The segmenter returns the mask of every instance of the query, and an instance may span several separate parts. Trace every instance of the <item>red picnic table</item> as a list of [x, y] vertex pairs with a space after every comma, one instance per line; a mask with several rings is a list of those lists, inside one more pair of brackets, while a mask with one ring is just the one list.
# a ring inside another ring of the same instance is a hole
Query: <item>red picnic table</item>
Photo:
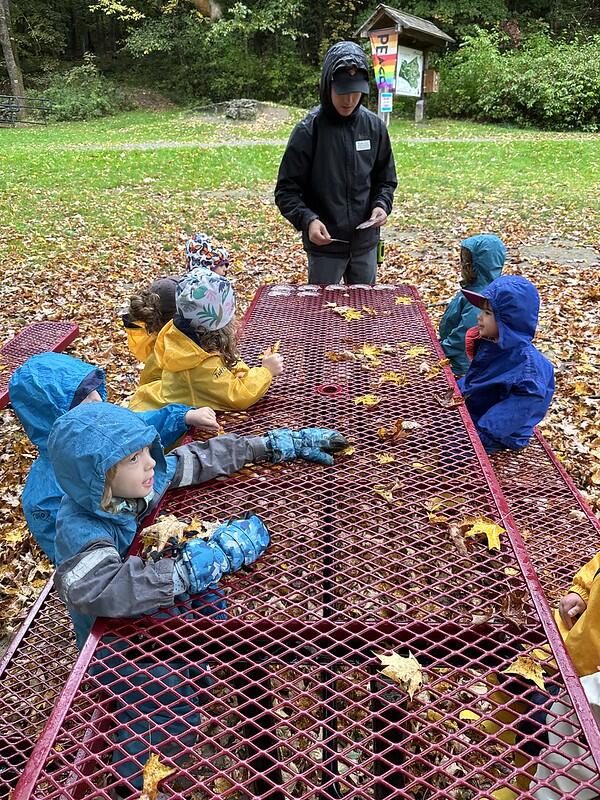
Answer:
[[[263, 516], [273, 534], [270, 549], [249, 572], [238, 572], [221, 583], [227, 601], [224, 619], [209, 618], [197, 600], [179, 611], [131, 620], [99, 620], [71, 673], [14, 789], [12, 798], [111, 797], [114, 790], [132, 791], [150, 751], [175, 770], [160, 786], [168, 797], [293, 798], [336, 797], [489, 798], [496, 789], [526, 785], [544, 753], [544, 734], [551, 728], [558, 735], [557, 754], [563, 745], [555, 716], [543, 723], [538, 716], [557, 698], [576, 713], [581, 753], [562, 773], [600, 751], [600, 734], [557, 631], [535, 569], [496, 476], [459, 397], [418, 294], [412, 287], [325, 287], [283, 286], [260, 289], [245, 319], [244, 355], [251, 359], [279, 338], [287, 370], [258, 405], [244, 413], [225, 415], [225, 429], [256, 435], [275, 427], [328, 426], [344, 431], [352, 447], [331, 469], [302, 463], [251, 466], [227, 480], [167, 494], [160, 513], [212, 521], [252, 511]], [[177, 701], [171, 687], [187, 683], [196, 697], [201, 721], [182, 719], [183, 736], [156, 722], [157, 714], [171, 720]], [[525, 488], [530, 495], [553, 492], [554, 501], [583, 508], [551, 458], [541, 459], [537, 469], [547, 471], [547, 485]], [[124, 777], [112, 763], [124, 732], [141, 746], [132, 776]], [[403, 680], [384, 675], [380, 655], [400, 657], [399, 668], [414, 672]], [[515, 672], [525, 662], [556, 697]], [[501, 612], [520, 596], [527, 619]], [[145, 735], [127, 722], [125, 712], [149, 723]], [[210, 677], [210, 687], [190, 676], [199, 663]], [[598, 534], [591, 517], [586, 517], [587, 547]], [[128, 659], [127, 687], [115, 664]], [[499, 534], [499, 549], [476, 529]], [[518, 468], [509, 479], [519, 483]]]

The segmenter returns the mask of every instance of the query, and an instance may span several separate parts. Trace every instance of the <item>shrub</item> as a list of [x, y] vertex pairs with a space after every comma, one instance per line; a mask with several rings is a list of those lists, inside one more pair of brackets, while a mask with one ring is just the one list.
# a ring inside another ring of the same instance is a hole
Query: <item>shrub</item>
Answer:
[[75, 120], [84, 120], [112, 114], [129, 107], [125, 97], [114, 84], [100, 74], [92, 56], [88, 54], [84, 58], [83, 64], [72, 68], [64, 73], [51, 75], [42, 94], [53, 102], [48, 118], [54, 121]]
[[521, 49], [503, 50], [501, 37], [481, 31], [476, 35], [469, 37], [462, 48], [441, 61], [441, 92], [432, 105], [437, 113], [452, 116], [463, 116], [481, 120], [539, 126], [544, 128], [597, 130], [600, 125], [600, 36], [585, 42], [552, 41], [544, 32], [528, 38]]

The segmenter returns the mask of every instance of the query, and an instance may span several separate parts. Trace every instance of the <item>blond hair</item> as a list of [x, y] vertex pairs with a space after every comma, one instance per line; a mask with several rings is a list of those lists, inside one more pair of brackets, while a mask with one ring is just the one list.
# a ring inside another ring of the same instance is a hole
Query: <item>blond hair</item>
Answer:
[[100, 506], [103, 511], [110, 512], [113, 510], [113, 504], [112, 483], [116, 475], [118, 467], [117, 463], [108, 469], [105, 476], [105, 480], [103, 494], [100, 502]]

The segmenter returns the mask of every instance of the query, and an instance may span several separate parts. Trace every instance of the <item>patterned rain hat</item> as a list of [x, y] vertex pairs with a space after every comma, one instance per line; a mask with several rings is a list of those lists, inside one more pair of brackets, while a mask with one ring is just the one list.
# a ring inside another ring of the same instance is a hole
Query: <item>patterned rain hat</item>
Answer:
[[185, 243], [185, 252], [188, 271], [202, 266], [203, 267], [212, 270], [222, 266], [229, 266], [229, 253], [225, 248], [213, 245], [209, 236], [203, 233], [196, 233]]
[[176, 298], [177, 312], [188, 321], [193, 331], [202, 328], [213, 331], [219, 330], [229, 323], [234, 316], [236, 307], [235, 293], [229, 280], [205, 268], [198, 268], [190, 271], [177, 286]]

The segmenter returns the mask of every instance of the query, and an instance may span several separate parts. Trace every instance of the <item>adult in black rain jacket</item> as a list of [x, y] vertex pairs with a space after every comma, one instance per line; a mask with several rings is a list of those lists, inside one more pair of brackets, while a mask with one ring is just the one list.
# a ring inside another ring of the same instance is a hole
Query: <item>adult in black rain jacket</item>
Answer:
[[[275, 193], [275, 201], [282, 214], [301, 232], [308, 259], [308, 279], [310, 283], [339, 283], [343, 279], [348, 283], [375, 283], [379, 229], [385, 223], [392, 208], [393, 194], [397, 184], [394, 160], [386, 127], [380, 119], [360, 103], [368, 90], [368, 61], [361, 47], [352, 42], [341, 42], [332, 46], [325, 55], [320, 84], [321, 104], [311, 111], [293, 130], [281, 162]], [[357, 226], [369, 220], [373, 222], [369, 227], [357, 231]]]

